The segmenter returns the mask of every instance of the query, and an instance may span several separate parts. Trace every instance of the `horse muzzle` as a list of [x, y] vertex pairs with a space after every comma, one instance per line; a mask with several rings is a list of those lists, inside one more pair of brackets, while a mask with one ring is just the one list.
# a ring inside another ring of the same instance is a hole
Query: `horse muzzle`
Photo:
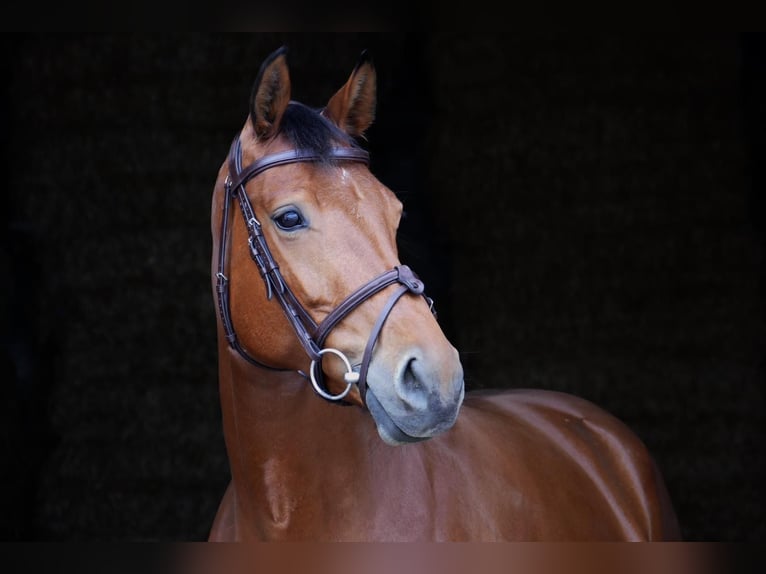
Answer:
[[396, 446], [425, 440], [436, 436], [447, 431], [455, 424], [465, 394], [462, 367], [458, 361], [448, 378], [435, 381], [426, 377], [427, 371], [420, 363], [424, 362], [410, 359], [399, 370], [394, 379], [394, 384], [378, 387], [373, 378], [369, 382], [366, 394], [366, 405], [376, 425], [380, 437], [389, 445]]

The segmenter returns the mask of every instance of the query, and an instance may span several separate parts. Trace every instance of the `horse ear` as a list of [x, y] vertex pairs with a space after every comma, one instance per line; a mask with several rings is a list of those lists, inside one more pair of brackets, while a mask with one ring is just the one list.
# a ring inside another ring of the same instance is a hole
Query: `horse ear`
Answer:
[[357, 64], [344, 86], [337, 91], [330, 99], [323, 113], [327, 117], [350, 135], [355, 137], [363, 135], [365, 131], [374, 121], [376, 105], [376, 72], [368, 51], [364, 50], [361, 54]]
[[252, 89], [250, 103], [250, 111], [253, 128], [258, 139], [269, 139], [277, 133], [284, 112], [290, 100], [291, 86], [286, 56], [287, 48], [283, 46], [272, 53], [262, 64]]

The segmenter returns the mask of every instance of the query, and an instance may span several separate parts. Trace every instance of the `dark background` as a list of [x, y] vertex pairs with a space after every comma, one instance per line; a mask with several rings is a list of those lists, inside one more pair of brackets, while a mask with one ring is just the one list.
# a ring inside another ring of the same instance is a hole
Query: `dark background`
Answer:
[[244, 122], [251, 84], [264, 57], [287, 42], [295, 99], [320, 107], [345, 81], [363, 48], [370, 48], [379, 73], [378, 120], [369, 132], [373, 171], [404, 200], [407, 213], [401, 232], [402, 258], [426, 280], [446, 332], [462, 353], [468, 387], [531, 387], [563, 390], [591, 399], [624, 420], [646, 443], [662, 468], [687, 541], [756, 541], [763, 538], [764, 418], [763, 175], [766, 42], [763, 35], [581, 35], [275, 34], [130, 36], [2, 35], [2, 228], [2, 488], [0, 492], [0, 537], [7, 540], [204, 540], [229, 477], [217, 396], [215, 311], [210, 286], [210, 202], [213, 183], [231, 139]]

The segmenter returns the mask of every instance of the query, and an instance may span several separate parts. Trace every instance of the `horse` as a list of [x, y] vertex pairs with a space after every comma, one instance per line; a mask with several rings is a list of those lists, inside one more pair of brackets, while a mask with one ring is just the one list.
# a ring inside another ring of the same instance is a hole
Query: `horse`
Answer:
[[368, 51], [362, 53], [346, 82], [319, 109], [292, 100], [287, 50], [283, 45], [263, 60], [253, 85], [247, 117], [216, 177], [211, 210], [212, 253], [211, 275], [217, 327], [222, 424], [231, 477], [210, 528], [208, 541], [645, 541], [680, 540], [679, 524], [661, 474], [646, 446], [624, 422], [588, 400], [562, 392], [521, 388], [466, 391], [460, 355], [441, 330], [422, 281], [397, 255], [397, 230], [403, 207], [396, 195], [371, 173], [365, 135], [376, 113], [376, 70]]

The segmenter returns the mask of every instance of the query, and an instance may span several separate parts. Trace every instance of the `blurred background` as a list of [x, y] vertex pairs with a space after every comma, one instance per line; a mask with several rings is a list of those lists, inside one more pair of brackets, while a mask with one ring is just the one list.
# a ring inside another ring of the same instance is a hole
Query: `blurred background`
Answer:
[[309, 34], [254, 33], [201, 35], [2, 35], [0, 111], [2, 210], [2, 356], [0, 538], [7, 540], [204, 541], [229, 477], [218, 402], [215, 311], [210, 284], [210, 200], [217, 171], [247, 114], [250, 89], [262, 60], [279, 45], [288, 44], [294, 99], [320, 107], [346, 80], [363, 48], [371, 51], [379, 79], [378, 119], [368, 133], [373, 172], [402, 198], [406, 211], [400, 234], [401, 257], [425, 280], [447, 334], [462, 354], [468, 388], [529, 387], [566, 391], [594, 401], [626, 422], [648, 446], [663, 472], [687, 541], [757, 541], [763, 539], [765, 321], [763, 287], [766, 36], [758, 34], [659, 35]]

